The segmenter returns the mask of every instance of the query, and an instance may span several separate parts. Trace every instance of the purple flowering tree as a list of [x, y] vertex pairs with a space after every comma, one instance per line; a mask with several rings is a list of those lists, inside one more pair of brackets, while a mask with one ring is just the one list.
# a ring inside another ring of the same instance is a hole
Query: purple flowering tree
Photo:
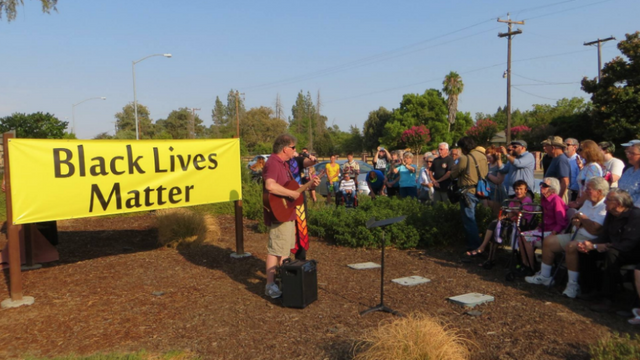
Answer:
[[418, 126], [413, 126], [402, 133], [401, 138], [402, 142], [408, 146], [414, 154], [419, 154], [424, 146], [431, 140], [430, 131], [423, 125]]

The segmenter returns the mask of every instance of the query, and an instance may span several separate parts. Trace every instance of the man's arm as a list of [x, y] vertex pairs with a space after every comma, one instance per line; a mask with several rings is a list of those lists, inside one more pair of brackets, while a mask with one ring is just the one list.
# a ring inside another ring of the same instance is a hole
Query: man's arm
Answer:
[[[578, 219], [578, 224], [586, 230], [589, 234], [594, 235], [599, 235], [602, 228], [601, 224], [588, 218], [585, 214], [579, 212], [574, 215], [574, 219]], [[577, 224], [572, 222], [575, 226]]]
[[281, 185], [277, 183], [274, 179], [269, 178], [265, 180], [265, 187], [268, 192], [275, 195], [289, 197], [295, 200], [301, 195], [299, 192], [287, 189]]
[[517, 168], [520, 168], [535, 167], [535, 158], [532, 153], [527, 153], [528, 156], [523, 156], [519, 158], [513, 157], [507, 155], [507, 159]]
[[436, 180], [437, 182], [441, 182], [446, 180], [450, 178], [451, 176], [451, 171], [447, 171], [440, 179]]
[[562, 198], [563, 198], [565, 193], [567, 190], [569, 183], [569, 179], [568, 177], [564, 177], [560, 179], [560, 192], [558, 195]]
[[459, 159], [458, 164], [453, 167], [450, 177], [454, 179], [458, 178], [462, 173], [462, 172], [466, 170], [468, 160], [466, 156], [460, 156]]
[[308, 156], [310, 157], [305, 158], [303, 163], [303, 167], [306, 168], [314, 165], [317, 163], [317, 159], [315, 156], [311, 155]]

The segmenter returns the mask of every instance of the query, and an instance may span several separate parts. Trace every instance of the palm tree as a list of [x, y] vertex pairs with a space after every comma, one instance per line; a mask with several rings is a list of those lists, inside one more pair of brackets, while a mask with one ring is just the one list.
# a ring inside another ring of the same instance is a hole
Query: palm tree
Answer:
[[457, 111], [458, 97], [463, 91], [464, 85], [461, 78], [459, 74], [453, 71], [452, 71], [447, 75], [445, 76], [445, 80], [443, 82], [443, 92], [447, 95], [448, 107], [448, 111], [449, 133], [451, 130], [451, 125], [455, 123], [456, 115]]

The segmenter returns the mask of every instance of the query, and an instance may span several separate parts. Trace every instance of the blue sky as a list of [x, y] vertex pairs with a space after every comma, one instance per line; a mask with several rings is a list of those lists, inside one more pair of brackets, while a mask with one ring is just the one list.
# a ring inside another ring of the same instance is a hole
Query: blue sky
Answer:
[[[114, 115], [133, 99], [131, 62], [155, 53], [171, 53], [173, 58], [153, 57], [135, 65], [138, 102], [148, 106], [153, 120], [162, 119], [179, 107], [202, 108], [198, 113], [208, 127], [211, 123], [211, 110], [217, 95], [224, 101], [231, 87], [244, 93], [246, 107], [273, 106], [279, 93], [287, 117], [299, 91], [321, 92], [322, 114], [345, 131], [353, 124], [361, 128], [369, 112], [383, 106], [389, 109], [397, 107], [404, 93], [420, 93], [429, 88], [441, 89], [444, 76], [451, 70], [460, 73], [466, 86], [458, 104], [460, 111], [492, 113], [506, 102], [506, 80], [501, 77], [506, 68], [507, 40], [496, 35], [507, 30], [507, 25], [495, 21], [510, 12], [512, 20], [524, 20], [523, 33], [513, 39], [512, 106], [526, 111], [534, 104], [553, 104], [562, 97], [585, 96], [578, 81], [597, 76], [597, 50], [582, 43], [611, 36], [621, 40], [625, 34], [639, 30], [640, 0], [446, 1], [194, 1], [99, 1], [59, 0], [58, 13], [42, 14], [38, 0], [26, 0], [15, 21], [0, 20], [1, 61], [0, 72], [0, 118], [15, 112], [50, 112], [72, 124], [72, 105], [92, 97], [107, 96], [107, 101], [91, 100], [76, 106], [76, 134], [86, 140], [101, 132], [114, 132]], [[602, 47], [603, 63], [620, 54], [612, 40]]]

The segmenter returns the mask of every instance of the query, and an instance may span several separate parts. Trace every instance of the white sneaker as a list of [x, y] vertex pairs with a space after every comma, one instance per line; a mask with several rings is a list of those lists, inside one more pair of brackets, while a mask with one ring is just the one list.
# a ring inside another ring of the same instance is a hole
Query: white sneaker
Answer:
[[278, 287], [276, 283], [270, 283], [272, 284], [267, 284], [265, 288], [265, 295], [266, 295], [272, 298], [278, 298], [282, 296], [282, 292]]
[[541, 272], [537, 272], [535, 276], [529, 276], [525, 277], [525, 281], [532, 284], [536, 284], [548, 286], [553, 283], [553, 279], [550, 277], [546, 277], [541, 275]]
[[564, 291], [563, 290], [563, 295], [573, 299], [575, 298], [581, 293], [579, 284], [577, 282], [569, 281]]

